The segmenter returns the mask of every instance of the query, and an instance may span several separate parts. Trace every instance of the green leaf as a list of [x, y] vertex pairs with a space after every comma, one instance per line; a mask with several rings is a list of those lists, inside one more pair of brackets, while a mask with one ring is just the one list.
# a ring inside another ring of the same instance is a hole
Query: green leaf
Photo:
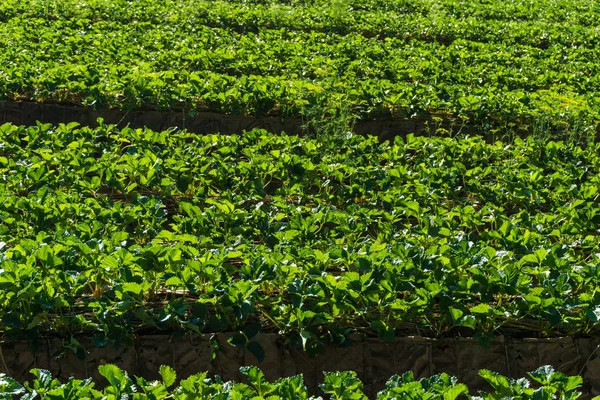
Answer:
[[127, 292], [132, 293], [136, 295], [140, 295], [142, 293], [143, 289], [142, 285], [138, 283], [134, 282], [127, 282], [122, 285], [122, 288], [123, 292]]
[[370, 255], [371, 254], [374, 254], [382, 251], [386, 249], [387, 248], [387, 244], [378, 242], [376, 242], [372, 244], [369, 250]]
[[584, 309], [587, 317], [593, 322], [596, 323], [600, 321], [600, 307], [597, 307], [593, 309], [586, 307]]
[[472, 315], [466, 315], [460, 319], [457, 325], [467, 327], [473, 329], [477, 328], [476, 327], [477, 323], [476, 317]]
[[[0, 374], [0, 398], [5, 399], [11, 399], [15, 396], [21, 395], [26, 393], [26, 389], [20, 384], [15, 380], [9, 377], [4, 374]], [[6, 397], [3, 396], [6, 395]]]
[[448, 310], [452, 318], [452, 320], [456, 322], [457, 321], [463, 316], [463, 311], [459, 309], [451, 307], [449, 307]]
[[487, 369], [483, 369], [479, 371], [479, 375], [491, 385], [498, 394], [500, 396], [508, 396], [512, 394], [511, 385], [508, 379], [500, 374], [496, 372]]
[[383, 340], [390, 342], [393, 342], [395, 338], [395, 333], [394, 329], [389, 327], [386, 323], [380, 320], [374, 320], [370, 325], [372, 329], [378, 333], [378, 337]]
[[241, 373], [247, 376], [249, 383], [253, 386], [260, 397], [263, 398], [267, 396], [271, 393], [276, 390], [276, 385], [271, 384], [267, 382], [262, 371], [255, 366], [247, 366], [239, 368]]
[[159, 369], [159, 373], [162, 377], [163, 383], [167, 388], [173, 385], [176, 381], [177, 375], [174, 369], [169, 366], [163, 365], [161, 365]]
[[406, 202], [406, 208], [411, 211], [413, 215], [418, 216], [421, 212], [420, 204], [418, 202], [414, 201], [410, 201]]
[[34, 387], [37, 391], [41, 390], [47, 391], [51, 387], [52, 379], [52, 375], [49, 370], [41, 369], [34, 369], [30, 371], [35, 377], [34, 383]]
[[523, 256], [521, 259], [521, 263], [532, 263], [536, 264], [538, 263], [538, 259], [535, 254], [530, 254]]
[[583, 385], [583, 377], [579, 376], [569, 376], [566, 381], [562, 387], [562, 390], [565, 391], [570, 392], [568, 391], [573, 391], [579, 388]]
[[554, 368], [550, 365], [546, 365], [540, 367], [534, 371], [529, 373], [529, 374], [534, 380], [542, 385], [548, 384], [551, 380], [555, 372]]
[[444, 390], [443, 395], [443, 400], [454, 400], [461, 396], [468, 396], [469, 392], [467, 386], [463, 384], [459, 384], [448, 388]]
[[183, 281], [178, 277], [176, 276], [172, 276], [174, 277], [170, 277], [165, 283], [166, 286], [170, 286], [181, 287], [184, 285]]
[[114, 364], [106, 364], [98, 367], [99, 372], [109, 383], [112, 387], [116, 389], [120, 392], [124, 390], [127, 385], [128, 378], [126, 373]]
[[490, 305], [483, 303], [481, 303], [476, 306], [472, 307], [469, 309], [471, 313], [480, 314], [487, 314], [489, 313], [491, 309]]
[[284, 239], [288, 241], [292, 240], [301, 234], [300, 233], [300, 232], [296, 230], [289, 230], [284, 233]]
[[119, 262], [115, 257], [111, 256], [106, 256], [102, 261], [102, 267], [109, 270], [118, 270], [119, 266]]
[[324, 372], [325, 378], [325, 382], [319, 386], [324, 393], [332, 395], [333, 398], [347, 400], [366, 400], [367, 398], [363, 392], [363, 384], [357, 377], [355, 371], [350, 371], [346, 372], [338, 372], [332, 373], [328, 372]]
[[532, 295], [527, 295], [523, 298], [530, 304], [541, 305], [542, 301], [542, 300], [540, 297]]
[[241, 251], [231, 251], [226, 254], [226, 257], [229, 259], [233, 259], [241, 257], [243, 254], [243, 252]]
[[534, 255], [535, 255], [537, 260], [541, 263], [546, 257], [548, 253], [544, 248], [540, 248], [534, 251]]

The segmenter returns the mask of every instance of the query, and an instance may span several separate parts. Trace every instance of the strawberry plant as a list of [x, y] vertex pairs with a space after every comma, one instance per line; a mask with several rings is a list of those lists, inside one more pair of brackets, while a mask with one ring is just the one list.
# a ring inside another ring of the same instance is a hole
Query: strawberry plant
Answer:
[[[235, 115], [277, 115], [304, 118], [307, 132], [344, 135], [354, 119], [365, 119], [429, 117], [434, 130], [459, 130], [464, 122], [490, 134], [524, 132], [543, 136], [552, 130], [574, 139], [585, 139], [598, 122], [598, 100], [594, 97], [598, 73], [597, 36], [592, 23], [599, 15], [594, 2], [552, 3], [536, 0], [526, 6], [516, 0], [505, 4], [475, 1], [464, 4], [448, 0], [431, 5], [416, 0], [341, 2], [333, 7], [330, 1], [256, 3], [251, 7], [242, 2], [216, 1], [200, 5], [173, 0], [116, 1], [100, 0], [91, 5], [80, 0], [56, 0], [51, 5], [33, 0], [6, 0], [0, 12], [0, 99], [74, 104], [99, 109], [163, 109], [192, 113], [209, 110]], [[30, 178], [35, 181], [45, 170], [34, 167]], [[148, 180], [150, 171], [139, 171], [138, 180]]]
[[[98, 346], [118, 345], [149, 328], [174, 333], [203, 334], [220, 331], [237, 331], [231, 342], [262, 358], [265, 352], [252, 340], [259, 332], [280, 332], [288, 344], [318, 354], [325, 344], [347, 345], [349, 333], [356, 332], [389, 340], [406, 331], [437, 337], [464, 335], [475, 336], [486, 346], [498, 334], [540, 337], [596, 334], [599, 327], [597, 286], [599, 199], [597, 191], [600, 162], [596, 146], [582, 148], [572, 143], [548, 142], [542, 149], [536, 140], [517, 140], [510, 144], [487, 143], [477, 138], [416, 138], [380, 143], [374, 138], [352, 137], [342, 151], [323, 142], [254, 130], [239, 136], [198, 136], [182, 131], [119, 130], [102, 122], [99, 128], [39, 125], [33, 127], [1, 126], [0, 175], [3, 201], [0, 205], [0, 329], [5, 340], [41, 337], [59, 332], [68, 347], [81, 354], [70, 338], [90, 333]], [[32, 181], [31, 169], [46, 171]]]
[[[79, 380], [71, 378], [65, 383], [53, 378], [48, 370], [32, 369], [33, 381], [22, 384], [0, 373], [0, 398], [64, 400], [71, 399], [135, 399], [139, 400], [233, 398], [274, 399], [323, 399], [309, 394], [302, 375], [278, 379], [274, 382], [268, 382], [258, 367], [241, 367], [240, 371], [247, 379], [248, 383], [224, 382], [218, 377], [208, 378], [206, 373], [199, 373], [179, 381], [176, 372], [168, 366], [161, 366], [159, 372], [162, 380], [148, 381], [142, 377], [130, 378], [125, 371], [112, 364], [99, 366], [99, 372], [107, 381], [101, 391], [91, 379]], [[529, 381], [525, 378], [511, 380], [499, 374], [484, 370], [479, 372], [490, 384], [494, 391], [471, 397], [467, 386], [457, 382], [456, 378], [443, 374], [417, 380], [411, 372], [390, 378], [384, 390], [377, 394], [377, 400], [382, 400], [402, 398], [407, 399], [505, 399], [576, 399], [581, 395], [577, 390], [581, 383], [581, 378], [574, 376], [568, 377], [554, 370], [549, 366], [544, 366], [529, 375], [540, 385], [537, 389], [529, 387]], [[324, 383], [319, 387], [328, 399], [366, 399], [362, 383], [356, 376], [356, 372], [325, 372]]]

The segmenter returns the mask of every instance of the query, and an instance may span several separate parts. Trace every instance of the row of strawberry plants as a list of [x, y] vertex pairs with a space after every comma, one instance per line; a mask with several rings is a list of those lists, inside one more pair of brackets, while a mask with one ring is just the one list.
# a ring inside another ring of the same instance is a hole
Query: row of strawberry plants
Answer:
[[[405, 116], [442, 114], [449, 117], [498, 126], [514, 123], [515, 119], [537, 119], [549, 114], [561, 120], [582, 119], [589, 125], [597, 116], [597, 99], [592, 95], [598, 84], [598, 34], [584, 23], [597, 14], [593, 4], [556, 4], [549, 8], [544, 1], [525, 8], [525, 16], [518, 12], [520, 2], [512, 4], [517, 19], [477, 20], [469, 15], [480, 10], [486, 15], [506, 11], [500, 4], [488, 11], [485, 4], [457, 6], [454, 1], [437, 7], [410, 2], [383, 10], [375, 2], [330, 4], [244, 4], [214, 1], [201, 5], [176, 1], [100, 1], [89, 4], [81, 1], [61, 0], [50, 3], [32, 1], [4, 2], [0, 11], [0, 98], [9, 99], [51, 100], [97, 107], [119, 107], [156, 106], [164, 108], [207, 109], [237, 114], [262, 114], [274, 111], [295, 116], [308, 113], [309, 109], [347, 108], [362, 118], [394, 115]], [[538, 17], [541, 4], [548, 9], [546, 19]]]
[[512, 144], [489, 144], [478, 138], [416, 138], [380, 143], [374, 138], [351, 137], [340, 150], [339, 145], [254, 130], [239, 136], [199, 136], [184, 132], [116, 129], [112, 126], [79, 129], [75, 125], [20, 127], [8, 124], [0, 126], [0, 331], [5, 339], [57, 334], [66, 338], [82, 332], [94, 333], [96, 346], [120, 343], [135, 332], [160, 329], [175, 332], [239, 331], [231, 342], [257, 350], [252, 340], [261, 331], [281, 332], [290, 344], [318, 353], [324, 343], [346, 343], [351, 331], [388, 339], [406, 332], [440, 336], [462, 333], [476, 336], [486, 343], [497, 333], [536, 336], [595, 333], [600, 326], [598, 221], [600, 217], [599, 182], [600, 158], [596, 144], [586, 148], [559, 142], [516, 141]]
[[[176, 387], [177, 375], [173, 369], [163, 365], [159, 371], [162, 380], [149, 381], [141, 377], [130, 378], [126, 372], [113, 364], [99, 366], [99, 371], [109, 384], [102, 390], [97, 389], [92, 379], [81, 380], [70, 378], [66, 384], [53, 378], [49, 371], [41, 369], [32, 370], [33, 380], [23, 385], [11, 378], [0, 373], [0, 398], [7, 399], [47, 400], [114, 399], [154, 400], [173, 399], [180, 400], [203, 399], [287, 399], [291, 400], [304, 399], [315, 400], [324, 398], [310, 395], [301, 375], [279, 379], [270, 383], [257, 367], [243, 367], [239, 369], [248, 383], [224, 382], [218, 377], [208, 379], [206, 373], [200, 373], [180, 381]], [[489, 383], [492, 391], [482, 392], [477, 396], [470, 396], [468, 386], [458, 382], [456, 378], [443, 373], [428, 378], [416, 379], [411, 372], [391, 377], [382, 391], [377, 394], [376, 400], [407, 399], [453, 400], [458, 399], [490, 400], [510, 398], [516, 400], [534, 399], [547, 400], [555, 399], [572, 400], [579, 398], [581, 393], [576, 390], [582, 385], [582, 378], [577, 376], [567, 376], [549, 366], [543, 366], [528, 374], [537, 387], [533, 388], [528, 378], [510, 379], [489, 370], [481, 370], [478, 374]], [[324, 383], [319, 386], [326, 399], [338, 400], [344, 399], [367, 400], [362, 383], [354, 372], [324, 372]]]
[[[537, 47], [553, 44], [574, 44], [592, 48], [597, 44], [598, 36], [590, 25], [597, 15], [596, 4], [590, 1], [576, 3], [550, 4], [541, 1], [529, 2], [512, 1], [503, 4], [477, 1], [462, 4], [449, 0], [433, 3], [413, 1], [383, 2], [372, 1], [331, 3], [326, 1], [300, 2], [268, 2], [264, 3], [241, 1], [214, 1], [198, 4], [194, 4], [170, 1], [161, 3], [150, 0], [134, 2], [123, 0], [112, 2], [83, 3], [79, 0], [65, 0], [46, 5], [38, 3], [7, 0], [0, 7], [0, 20], [5, 21], [20, 16], [30, 18], [49, 17], [55, 19], [110, 20], [126, 24], [133, 22], [147, 22], [163, 25], [165, 17], [176, 23], [182, 20], [210, 27], [228, 26], [242, 32], [257, 32], [261, 29], [284, 29], [294, 31], [312, 31], [341, 34], [363, 33], [367, 36], [385, 36], [424, 40], [435, 38], [440, 40], [460, 38], [480, 42], [511, 42]], [[568, 29], [558, 29], [562, 24], [571, 25]], [[530, 30], [530, 35], [525, 35], [522, 26]], [[448, 22], [447, 26], [442, 27], [442, 22]]]

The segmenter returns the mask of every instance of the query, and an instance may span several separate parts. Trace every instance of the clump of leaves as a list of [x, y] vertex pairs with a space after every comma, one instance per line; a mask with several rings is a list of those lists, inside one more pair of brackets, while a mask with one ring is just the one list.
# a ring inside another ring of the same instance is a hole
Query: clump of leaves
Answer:
[[[0, 373], [0, 399], [7, 399], [38, 400], [117, 399], [152, 400], [173, 399], [244, 398], [265, 399], [314, 400], [321, 399], [310, 396], [301, 375], [279, 379], [273, 382], [267, 381], [262, 371], [255, 366], [239, 368], [249, 383], [224, 382], [218, 377], [208, 378], [206, 373], [199, 373], [177, 382], [177, 373], [169, 366], [160, 366], [161, 381], [148, 381], [140, 377], [131, 379], [126, 372], [111, 363], [99, 367], [100, 374], [109, 382], [103, 390], [96, 390], [91, 379], [83, 380], [69, 379], [65, 384], [53, 378], [48, 370], [33, 369], [34, 380], [23, 385]], [[409, 372], [389, 379], [384, 390], [377, 394], [377, 400], [408, 399], [454, 400], [467, 398], [488, 400], [513, 399], [575, 400], [581, 395], [576, 390], [582, 383], [581, 377], [570, 377], [556, 371], [550, 366], [544, 366], [529, 374], [540, 387], [531, 389], [528, 379], [511, 380], [499, 374], [486, 370], [480, 371], [480, 375], [489, 382], [494, 391], [475, 397], [470, 397], [468, 387], [447, 374], [440, 374], [418, 380]], [[324, 373], [324, 383], [319, 386], [321, 390], [330, 400], [367, 400], [363, 386], [355, 371]]]

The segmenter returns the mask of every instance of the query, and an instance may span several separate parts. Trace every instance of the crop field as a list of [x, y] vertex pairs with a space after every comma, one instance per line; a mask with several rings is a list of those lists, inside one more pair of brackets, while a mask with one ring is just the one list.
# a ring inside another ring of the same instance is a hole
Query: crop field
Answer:
[[[65, 109], [149, 113], [211, 114], [302, 121], [303, 137], [254, 128], [233, 135], [201, 134], [181, 128], [136, 128], [98, 118], [94, 123], [13, 123], [0, 111], [0, 399], [318, 399], [432, 399], [566, 399], [600, 395], [600, 187], [600, 29], [600, 6], [595, 1], [317, 0], [0, 0], [0, 105], [59, 105]], [[537, 360], [514, 367], [505, 344], [501, 356], [506, 369], [483, 365], [454, 378], [429, 351], [426, 370], [416, 364], [412, 370], [332, 371], [319, 369], [320, 387], [300, 369], [274, 376], [265, 337], [277, 337], [277, 347], [312, 360], [350, 349], [362, 340], [382, 346], [403, 339], [464, 340], [495, 353], [499, 342], [573, 338], [575, 351], [550, 366], [538, 349]], [[107, 355], [111, 349], [138, 348], [141, 336], [159, 335], [169, 347], [193, 337], [207, 341], [211, 354], [199, 371], [164, 364], [151, 378]], [[458, 129], [427, 136], [398, 131], [381, 138], [351, 133], [355, 121], [408, 121], [421, 118]], [[29, 365], [14, 347], [23, 342], [34, 355], [57, 340], [63, 347], [47, 360], [99, 357], [93, 372], [41, 367], [36, 354]], [[245, 358], [232, 374], [219, 378], [211, 375], [224, 353], [240, 350]], [[17, 364], [33, 371], [26, 383]], [[378, 383], [360, 381], [374, 374]]]
[[48, 333], [68, 337], [83, 333], [93, 334], [94, 345], [105, 346], [128, 342], [128, 334], [157, 330], [201, 333], [237, 331], [230, 341], [262, 359], [265, 351], [252, 339], [261, 332], [277, 332], [291, 345], [318, 354], [325, 345], [345, 345], [352, 331], [390, 341], [397, 335], [462, 335], [478, 337], [484, 347], [498, 334], [528, 337], [595, 334], [600, 326], [600, 296], [597, 292], [600, 245], [597, 228], [600, 221], [600, 157], [597, 144], [586, 148], [556, 142], [522, 141], [488, 144], [479, 138], [408, 138], [380, 144], [375, 138], [353, 137], [341, 152], [333, 143], [254, 131], [239, 136], [197, 135], [183, 132], [122, 129], [40, 125], [28, 128], [4, 124], [0, 129], [3, 200], [0, 209], [2, 243], [0, 313], [4, 337], [37, 340]]
[[50, 101], [104, 108], [149, 108], [217, 111], [236, 114], [298, 116], [318, 112], [350, 112], [362, 119], [432, 116], [471, 124], [486, 129], [520, 129], [542, 118], [571, 125], [590, 127], [598, 119], [600, 66], [600, 33], [595, 25], [600, 9], [596, 0], [483, 1], [427, 0], [194, 1], [190, 0], [3, 0], [0, 6], [0, 99]]
[[532, 141], [490, 145], [477, 138], [463, 140], [412, 137], [390, 144], [360, 137], [347, 141], [347, 151], [333, 151], [318, 141], [251, 131], [242, 136], [194, 136], [188, 133], [123, 130], [41, 126], [28, 128], [5, 125], [0, 130], [4, 156], [0, 159], [4, 193], [1, 207], [3, 250], [0, 303], [5, 334], [20, 336], [49, 330], [61, 332], [102, 331], [97, 340], [117, 340], [120, 334], [147, 327], [194, 330], [277, 330], [308, 350], [317, 350], [322, 339], [342, 343], [349, 329], [361, 329], [384, 338], [399, 331], [440, 335], [467, 328], [484, 340], [497, 331], [538, 336], [595, 333], [599, 327], [600, 299], [596, 286], [600, 251], [597, 228], [600, 221], [600, 147], [584, 149], [555, 142], [539, 145]]

